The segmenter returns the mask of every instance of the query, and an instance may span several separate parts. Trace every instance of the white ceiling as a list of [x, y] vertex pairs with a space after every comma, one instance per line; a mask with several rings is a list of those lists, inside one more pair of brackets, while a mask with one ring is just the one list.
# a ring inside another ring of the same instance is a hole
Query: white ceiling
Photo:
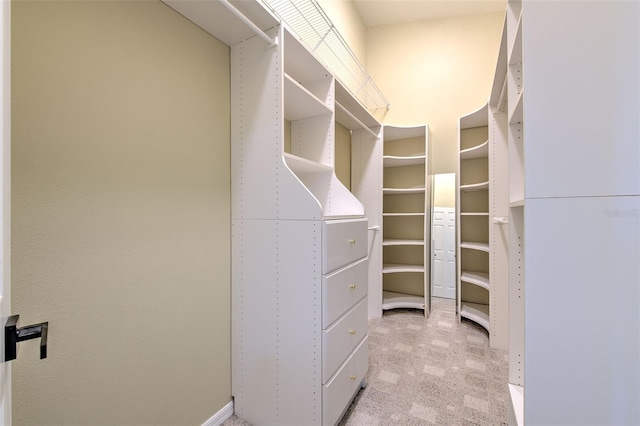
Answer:
[[506, 8], [506, 0], [353, 0], [366, 26], [374, 26], [448, 17], [497, 12], [504, 12]]

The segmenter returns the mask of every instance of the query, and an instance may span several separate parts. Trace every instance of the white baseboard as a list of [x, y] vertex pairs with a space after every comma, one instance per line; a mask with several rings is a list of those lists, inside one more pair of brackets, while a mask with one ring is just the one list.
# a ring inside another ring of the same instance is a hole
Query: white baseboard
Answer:
[[204, 422], [202, 426], [217, 426], [221, 425], [224, 421], [228, 419], [233, 415], [234, 411], [234, 406], [233, 401], [231, 401], [227, 404], [210, 418]]

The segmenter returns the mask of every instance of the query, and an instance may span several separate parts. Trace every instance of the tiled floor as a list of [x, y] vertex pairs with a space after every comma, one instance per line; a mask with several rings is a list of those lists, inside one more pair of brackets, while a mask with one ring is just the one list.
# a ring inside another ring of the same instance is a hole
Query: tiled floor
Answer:
[[[387, 311], [383, 318], [369, 321], [369, 371], [367, 377], [368, 386], [359, 393], [340, 424], [345, 426], [408, 425], [502, 425], [507, 423], [507, 405], [508, 401], [507, 378], [507, 352], [489, 349], [487, 332], [472, 322], [456, 320], [454, 300], [434, 299], [432, 313], [426, 321], [421, 311], [403, 310]], [[249, 424], [234, 416], [225, 422], [224, 426], [245, 426]]]

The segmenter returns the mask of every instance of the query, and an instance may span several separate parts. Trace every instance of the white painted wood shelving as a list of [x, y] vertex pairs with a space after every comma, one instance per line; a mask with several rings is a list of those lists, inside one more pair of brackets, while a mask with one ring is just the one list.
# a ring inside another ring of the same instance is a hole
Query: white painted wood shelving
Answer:
[[300, 41], [257, 1], [232, 2], [208, 0], [193, 2], [167, 0], [168, 4], [230, 46], [231, 65], [232, 299], [232, 389], [235, 413], [252, 424], [334, 425], [339, 421], [359, 388], [364, 385], [368, 364], [368, 223], [362, 204], [335, 176], [335, 122], [346, 124], [375, 142], [379, 124], [363, 114], [362, 108]]
[[404, 127], [383, 125], [382, 187], [383, 201], [382, 205], [383, 231], [382, 245], [383, 249], [382, 282], [382, 310], [405, 308], [423, 309], [426, 317], [430, 309], [429, 290], [430, 275], [429, 252], [430, 230], [429, 207], [430, 199], [429, 130], [427, 125]]

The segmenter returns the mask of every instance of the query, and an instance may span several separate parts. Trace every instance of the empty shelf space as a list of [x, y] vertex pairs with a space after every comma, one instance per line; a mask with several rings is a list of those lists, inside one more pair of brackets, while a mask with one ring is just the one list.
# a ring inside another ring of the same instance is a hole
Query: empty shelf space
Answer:
[[383, 242], [383, 246], [401, 246], [403, 245], [422, 246], [425, 244], [424, 240], [404, 239], [384, 239]]
[[426, 155], [412, 156], [400, 156], [384, 155], [383, 158], [383, 163], [384, 167], [392, 167], [407, 166], [414, 165], [425, 164], [426, 160]]
[[489, 181], [484, 181], [486, 182], [482, 182], [470, 184], [460, 185], [460, 191], [476, 191], [488, 189], [489, 185]]
[[384, 264], [382, 272], [385, 273], [398, 273], [415, 272], [422, 273], [426, 270], [423, 265], [398, 264]]
[[285, 99], [284, 106], [286, 119], [292, 121], [298, 120], [315, 116], [332, 113], [331, 109], [308, 90], [289, 76], [285, 74], [284, 85]]
[[461, 212], [460, 215], [463, 216], [487, 216], [490, 214], [487, 212]]
[[308, 160], [304, 158], [293, 155], [292, 154], [284, 153], [284, 156], [286, 163], [293, 172], [297, 174], [331, 173], [334, 169], [332, 167], [319, 163]]
[[474, 242], [462, 241], [460, 244], [460, 248], [476, 250], [487, 252], [489, 252], [489, 244], [484, 242]]
[[420, 188], [383, 188], [383, 194], [387, 195], [396, 194], [415, 194], [422, 193], [426, 192], [424, 187]]
[[404, 308], [425, 309], [425, 300], [424, 296], [418, 296], [407, 294], [393, 292], [387, 291], [383, 291], [383, 303], [382, 307], [384, 311], [385, 310], [400, 308]]
[[510, 53], [508, 62], [510, 65], [513, 64], [522, 62], [523, 58], [522, 53], [522, 14], [520, 14], [517, 24], [517, 28], [513, 43], [510, 50]]
[[488, 144], [489, 146], [488, 140], [483, 143], [477, 146], [465, 149], [460, 152], [460, 159], [465, 160], [465, 159], [484, 158], [488, 157]]
[[462, 271], [460, 279], [465, 282], [480, 286], [489, 291], [489, 274], [485, 272], [469, 271]]
[[462, 302], [461, 305], [460, 316], [473, 321], [485, 328], [488, 332], [490, 330], [489, 313], [489, 306], [475, 303]]

